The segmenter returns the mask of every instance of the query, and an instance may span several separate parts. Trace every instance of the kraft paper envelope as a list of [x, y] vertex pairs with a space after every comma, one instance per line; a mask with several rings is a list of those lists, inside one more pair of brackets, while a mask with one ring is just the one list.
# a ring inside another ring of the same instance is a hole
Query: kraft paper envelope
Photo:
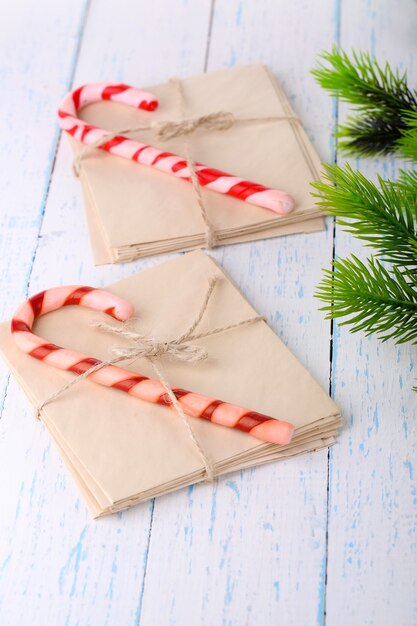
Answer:
[[[198, 129], [187, 138], [192, 158], [207, 165], [267, 186], [288, 191], [296, 200], [296, 209], [286, 216], [280, 216], [266, 209], [202, 188], [202, 195], [208, 216], [221, 244], [244, 241], [300, 232], [310, 232], [324, 228], [323, 219], [310, 194], [310, 183], [319, 178], [320, 162], [300, 122], [283, 118], [295, 114], [277, 81], [263, 64], [255, 64], [198, 75], [181, 81], [187, 117], [196, 117], [221, 110], [232, 112], [237, 121], [230, 129], [221, 131]], [[94, 254], [96, 262], [128, 261], [142, 256], [198, 248], [205, 245], [204, 225], [191, 184], [152, 168], [140, 165], [100, 150], [84, 150], [82, 145], [69, 138], [76, 154], [83, 150], [80, 175], [85, 198]], [[92, 104], [81, 111], [81, 117], [89, 123], [111, 130], [137, 127], [164, 120], [182, 120], [175, 84], [169, 83], [147, 88], [160, 100], [158, 110], [150, 113], [109, 101]], [[128, 134], [132, 137], [178, 155], [184, 154], [184, 136], [164, 141], [158, 140], [153, 129]]]
[[[115, 262], [114, 258], [111, 251], [106, 244], [105, 234], [102, 230], [102, 226], [100, 222], [97, 218], [93, 203], [88, 188], [82, 184], [85, 210], [88, 228], [94, 261], [96, 265], [106, 264]], [[318, 217], [299, 223], [285, 224], [274, 229], [239, 236], [239, 241], [229, 240], [224, 243], [240, 243], [260, 240], [272, 237], [289, 235], [301, 233], [305, 234], [322, 231], [324, 227], [324, 221], [322, 217]], [[174, 241], [171, 249], [165, 248], [159, 251], [154, 250], [153, 254], [159, 254], [178, 251], [178, 243]], [[193, 250], [197, 246], [183, 246], [180, 250], [185, 251]], [[134, 259], [129, 257], [123, 261], [129, 261]]]
[[[144, 402], [125, 393], [83, 379], [45, 406], [41, 412], [41, 419], [53, 438], [89, 507], [95, 517], [111, 513], [147, 499], [205, 479], [205, 465], [181, 420], [173, 409]], [[338, 408], [264, 321], [233, 329], [198, 340], [208, 350], [208, 359], [192, 364], [160, 358], [167, 378], [172, 385], [237, 404], [292, 423], [297, 427], [292, 442], [286, 446], [265, 443], [245, 433], [213, 424], [205, 420], [190, 418], [192, 429], [219, 474], [290, 456], [332, 444], [341, 418]], [[204, 332], [253, 317], [256, 312], [213, 260], [200, 250], [154, 267], [112, 285], [108, 289], [130, 301], [135, 307], [136, 325], [143, 333], [167, 339], [179, 337], [190, 326], [201, 306], [211, 276], [219, 277], [199, 329]], [[35, 333], [59, 345], [75, 349], [101, 359], [111, 358], [110, 348], [125, 341], [92, 328], [90, 322], [107, 316], [78, 306], [64, 308], [41, 317], [36, 323]], [[11, 336], [8, 323], [0, 326], [0, 350], [33, 404], [37, 406], [73, 378], [73, 374], [57, 370], [18, 351]], [[144, 358], [126, 367], [154, 378], [155, 374]]]

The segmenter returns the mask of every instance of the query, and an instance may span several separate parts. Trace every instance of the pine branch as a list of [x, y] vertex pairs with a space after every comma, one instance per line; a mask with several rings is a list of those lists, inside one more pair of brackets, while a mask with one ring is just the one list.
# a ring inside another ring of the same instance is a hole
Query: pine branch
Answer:
[[407, 127], [404, 119], [399, 116], [388, 115], [377, 112], [368, 112], [367, 116], [359, 117], [355, 117], [349, 116], [346, 124], [339, 125], [337, 130], [333, 135], [338, 138], [338, 146], [345, 155], [350, 156], [355, 156], [359, 155], [363, 156], [386, 155], [395, 152], [400, 149], [399, 143], [404, 136], [401, 131], [407, 132]]
[[410, 269], [417, 268], [417, 176], [416, 172], [404, 173], [397, 183], [378, 178], [379, 188], [359, 172], [353, 170], [348, 164], [343, 167], [326, 165], [326, 182], [317, 182], [312, 185], [320, 193], [312, 194], [319, 198], [318, 204], [329, 214], [338, 217], [338, 223], [347, 231], [376, 249], [378, 255], [384, 260]]
[[387, 62], [383, 69], [369, 53], [352, 51], [353, 62], [344, 51], [340, 51], [334, 45], [331, 52], [322, 52], [320, 56], [326, 62], [330, 64], [330, 69], [321, 64], [311, 72], [322, 87], [341, 99], [367, 111], [370, 107], [375, 108], [388, 108], [397, 111], [400, 102], [402, 109], [409, 109], [417, 107], [416, 93], [408, 89], [406, 73], [401, 74], [397, 71], [393, 71]]
[[397, 185], [403, 189], [410, 194], [410, 201], [417, 203], [417, 170], [411, 170], [407, 171], [401, 170], [399, 176], [398, 180], [396, 181]]
[[387, 62], [383, 68], [367, 53], [352, 52], [352, 59], [344, 52], [334, 47], [331, 52], [322, 52], [321, 57], [330, 67], [320, 64], [311, 71], [318, 83], [333, 95], [355, 106], [359, 112], [357, 116], [348, 118], [347, 124], [339, 126], [336, 136], [340, 139], [339, 146], [345, 153], [353, 155], [364, 155], [387, 154], [402, 148], [401, 140], [411, 128], [410, 116], [417, 112], [417, 92], [408, 89], [406, 72], [400, 74], [398, 70], [393, 71]]
[[375, 332], [382, 341], [393, 338], [398, 343], [410, 342], [417, 343], [417, 280], [412, 272], [403, 273], [395, 266], [390, 273], [377, 259], [369, 258], [366, 264], [353, 255], [347, 259], [334, 260], [334, 270], [325, 270], [325, 275], [318, 287], [315, 295], [327, 304], [320, 310], [327, 311], [326, 319], [347, 317], [340, 325], [350, 324], [352, 332], [364, 331], [368, 335]]
[[407, 128], [403, 132], [402, 136], [398, 142], [398, 148], [405, 157], [417, 162], [417, 111], [411, 111], [406, 115], [407, 124]]

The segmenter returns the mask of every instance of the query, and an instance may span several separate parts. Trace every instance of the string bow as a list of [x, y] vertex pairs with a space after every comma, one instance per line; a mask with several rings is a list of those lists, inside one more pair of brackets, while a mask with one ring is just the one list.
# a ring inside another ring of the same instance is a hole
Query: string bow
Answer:
[[152, 337], [148, 337], [126, 327], [120, 328], [105, 322], [97, 322], [91, 324], [100, 330], [111, 333], [121, 335], [125, 338], [132, 341], [133, 344], [126, 346], [113, 346], [112, 353], [117, 357], [122, 357], [123, 359], [150, 358], [160, 357], [166, 355], [175, 360], [187, 362], [197, 362], [206, 359], [208, 355], [207, 350], [203, 347], [191, 343], [192, 337], [182, 338], [171, 340], [161, 340]]
[[178, 122], [172, 121], [160, 122], [155, 125], [158, 138], [164, 141], [178, 137], [191, 134], [199, 128], [203, 128], [207, 130], [227, 130], [232, 127], [235, 122], [235, 118], [233, 113], [225, 111], [217, 111], [209, 114], [194, 118], [189, 118]]
[[171, 340], [164, 340], [144, 335], [129, 327], [126, 322], [118, 326], [99, 321], [91, 322], [92, 326], [110, 334], [117, 335], [133, 343], [129, 345], [111, 347], [114, 358], [105, 361], [101, 361], [70, 381], [43, 401], [36, 409], [36, 416], [40, 419], [41, 411], [45, 405], [55, 400], [70, 388], [87, 378], [92, 373], [109, 365], [114, 365], [122, 361], [130, 360], [132, 362], [139, 358], [144, 358], [148, 360], [160, 382], [163, 386], [172, 405], [187, 431], [189, 437], [203, 461], [205, 468], [207, 480], [212, 480], [216, 474], [212, 463], [205, 450], [195, 435], [188, 418], [184, 412], [163, 370], [160, 357], [166, 355], [173, 359], [192, 363], [204, 360], [209, 355], [204, 347], [191, 343], [192, 341], [251, 324], [264, 318], [258, 315], [238, 322], [197, 334], [194, 333], [205, 313], [217, 281], [217, 277], [213, 276], [209, 280], [208, 288], [198, 313], [188, 330], [178, 338]]

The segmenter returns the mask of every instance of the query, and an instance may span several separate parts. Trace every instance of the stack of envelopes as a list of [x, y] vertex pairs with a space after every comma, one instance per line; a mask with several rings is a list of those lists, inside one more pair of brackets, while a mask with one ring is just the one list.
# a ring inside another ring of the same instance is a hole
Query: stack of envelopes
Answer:
[[[129, 133], [129, 137], [179, 155], [184, 155], [186, 140], [193, 160], [268, 187], [285, 191], [292, 195], [296, 204], [295, 210], [284, 216], [229, 196], [202, 188], [203, 201], [209, 219], [216, 233], [219, 245], [260, 239], [302, 232], [311, 232], [323, 229], [323, 219], [310, 194], [310, 183], [319, 179], [320, 161], [307, 136], [276, 79], [264, 65], [255, 64], [198, 75], [182, 81], [187, 119], [221, 111], [232, 112], [237, 122], [228, 130], [208, 130], [200, 127], [186, 139], [180, 136], [166, 141], [159, 140], [152, 129]], [[206, 243], [205, 227], [192, 185], [173, 176], [97, 149], [83, 151], [80, 173], [94, 258], [97, 264], [129, 261], [140, 257], [204, 247]], [[147, 88], [158, 98], [159, 108], [151, 114], [110, 100], [92, 104], [81, 111], [80, 116], [88, 123], [111, 131], [147, 125], [153, 122], [170, 120], [179, 121], [185, 116], [180, 110], [175, 85], [168, 83]], [[83, 150], [83, 145], [69, 138], [76, 154]]]
[[[92, 513], [97, 517], [123, 509], [145, 500], [203, 480], [206, 476], [204, 463], [179, 416], [172, 408], [148, 403], [115, 389], [102, 387], [88, 380], [81, 380], [42, 408], [41, 420], [50, 433]], [[241, 431], [217, 425], [207, 420], [189, 418], [194, 434], [219, 475], [331, 445], [341, 421], [338, 407], [263, 320], [225, 331], [195, 341], [207, 349], [208, 359], [193, 364], [161, 358], [161, 364], [171, 385], [216, 398], [292, 423], [296, 427], [292, 441], [284, 446], [263, 442]], [[199, 329], [203, 332], [252, 318], [257, 313], [215, 262], [200, 250], [159, 265], [111, 285], [107, 289], [129, 301], [135, 307], [136, 325], [142, 333], [166, 339], [177, 338], [190, 326], [201, 306], [210, 278], [216, 276], [218, 280]], [[35, 332], [49, 341], [105, 360], [110, 358], [115, 339], [91, 326], [91, 320], [108, 319], [106, 315], [80, 307], [69, 306], [47, 314], [36, 322]], [[19, 351], [12, 338], [8, 323], [0, 326], [0, 350], [33, 404], [37, 406], [73, 378], [73, 374], [58, 370]], [[146, 359], [139, 359], [127, 369], [155, 378], [155, 374]], [[116, 338], [118, 344], [127, 340]]]

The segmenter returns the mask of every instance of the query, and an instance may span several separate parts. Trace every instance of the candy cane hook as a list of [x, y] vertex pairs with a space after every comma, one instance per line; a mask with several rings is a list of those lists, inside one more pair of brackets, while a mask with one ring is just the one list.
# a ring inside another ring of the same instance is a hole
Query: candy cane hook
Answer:
[[[18, 347], [27, 354], [61, 370], [70, 371], [79, 375], [84, 373], [92, 367], [101, 363], [101, 361], [81, 353], [59, 347], [32, 333], [33, 322], [40, 316], [68, 305], [78, 305], [106, 313], [119, 321], [124, 321], [130, 318], [133, 313], [133, 308], [128, 302], [106, 291], [84, 286], [66, 286], [46, 290], [28, 299], [16, 312], [11, 322], [11, 332]], [[223, 426], [235, 428], [248, 433], [264, 441], [279, 444], [289, 444], [295, 428], [290, 424], [235, 405], [178, 388], [173, 387], [172, 390], [185, 413], [194, 417], [206, 419]], [[162, 383], [113, 365], [106, 365], [90, 374], [88, 378], [96, 383], [123, 391], [142, 400], [166, 406], [171, 406], [171, 401]]]
[[[152, 94], [123, 84], [101, 83], [91, 83], [83, 86], [67, 94], [59, 107], [58, 116], [60, 126], [77, 140], [89, 146], [105, 138], [109, 131], [85, 123], [77, 115], [84, 106], [100, 101], [110, 100], [148, 111], [154, 111], [159, 103]], [[269, 209], [280, 215], [285, 215], [294, 209], [294, 200], [288, 193], [269, 188], [195, 162], [195, 169], [200, 185], [220, 193], [229, 195], [255, 205]], [[187, 181], [191, 181], [190, 171], [185, 158], [130, 139], [122, 135], [118, 135], [98, 147], [108, 152], [157, 169]]]

